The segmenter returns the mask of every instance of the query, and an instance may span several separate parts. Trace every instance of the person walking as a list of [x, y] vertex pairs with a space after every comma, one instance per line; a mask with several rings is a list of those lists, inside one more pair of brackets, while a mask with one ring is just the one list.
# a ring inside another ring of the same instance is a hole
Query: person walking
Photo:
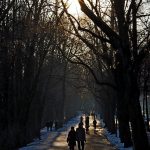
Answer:
[[94, 133], [96, 133], [96, 128], [97, 122], [95, 118], [93, 121]]
[[46, 123], [47, 131], [48, 133], [50, 126], [50, 122], [48, 121]]
[[70, 150], [74, 150], [74, 146], [76, 145], [76, 131], [75, 131], [73, 126], [72, 125], [71, 129], [68, 134], [67, 141], [68, 145], [70, 149]]
[[85, 120], [85, 124], [86, 132], [90, 131], [89, 130], [89, 116], [87, 116]]
[[50, 131], [52, 131], [53, 125], [53, 121], [51, 119], [49, 123], [50, 129]]
[[79, 125], [77, 129], [76, 130], [76, 138], [78, 145], [78, 150], [84, 150], [84, 145], [86, 141], [86, 136], [85, 129], [84, 129], [82, 124], [80, 122]]
[[58, 128], [58, 122], [59, 121], [55, 120], [55, 132]]
[[80, 120], [80, 122], [83, 126], [83, 117], [81, 115]]
[[83, 122], [83, 116], [80, 117], [80, 122]]
[[93, 126], [96, 131], [96, 128], [97, 122], [95, 118], [93, 121]]

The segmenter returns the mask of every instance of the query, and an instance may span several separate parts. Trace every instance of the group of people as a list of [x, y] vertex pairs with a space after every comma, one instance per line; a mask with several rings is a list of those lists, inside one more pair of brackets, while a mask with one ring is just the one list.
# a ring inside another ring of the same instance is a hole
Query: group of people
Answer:
[[[88, 115], [85, 119], [85, 124], [86, 132], [88, 133], [90, 125], [89, 124], [89, 117]], [[94, 116], [93, 125], [95, 131], [96, 129], [97, 122]], [[83, 122], [83, 118], [82, 117], [80, 121]]]
[[70, 131], [69, 131], [67, 139], [68, 145], [70, 148], [70, 150], [74, 150], [74, 146], [76, 145], [76, 140], [78, 145], [78, 150], [84, 150], [84, 145], [86, 141], [86, 133], [84, 127], [83, 129], [83, 125], [82, 122], [80, 122], [77, 129], [76, 128], [76, 132], [75, 130], [73, 126], [72, 126]]
[[53, 121], [51, 120], [46, 122], [47, 131], [52, 131], [53, 125], [54, 125], [56, 131], [58, 127], [58, 122], [57, 121]]
[[[85, 119], [85, 129], [83, 126], [83, 118], [81, 115], [80, 122], [78, 125], [78, 129], [77, 127], [76, 132], [73, 126], [72, 125], [71, 129], [68, 134], [67, 141], [68, 145], [70, 149], [70, 150], [74, 150], [75, 144], [76, 146], [76, 140], [78, 145], [78, 150], [84, 150], [84, 146], [86, 141], [86, 134], [89, 130], [89, 117], [88, 115]], [[93, 121], [94, 130], [96, 130], [96, 125], [97, 123], [95, 118]]]

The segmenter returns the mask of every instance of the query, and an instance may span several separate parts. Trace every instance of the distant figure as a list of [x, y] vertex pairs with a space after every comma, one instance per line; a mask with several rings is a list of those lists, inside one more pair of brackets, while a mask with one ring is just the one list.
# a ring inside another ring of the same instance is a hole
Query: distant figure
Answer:
[[96, 127], [97, 123], [96, 119], [94, 119], [93, 124], [94, 130], [96, 130]]
[[50, 131], [52, 131], [53, 123], [52, 119], [49, 123], [50, 127]]
[[74, 150], [74, 146], [76, 145], [76, 133], [73, 126], [72, 128], [71, 126], [71, 129], [68, 134], [67, 141], [68, 145], [70, 150]]
[[58, 121], [55, 121], [55, 130], [59, 129], [58, 128]]
[[[85, 129], [84, 129], [82, 124], [80, 123], [79, 122], [79, 126], [76, 130], [76, 138], [78, 145], [78, 150], [79, 150], [84, 150], [84, 145], [86, 141], [86, 136]], [[81, 148], [82, 148], [83, 149], [81, 149]]]
[[90, 131], [89, 130], [89, 116], [87, 116], [85, 120], [85, 124], [86, 132]]
[[95, 112], [92, 112], [91, 115], [93, 120], [97, 119], [96, 118], [96, 116]]
[[83, 117], [81, 115], [80, 120], [80, 122], [83, 126]]
[[83, 122], [83, 117], [81, 115], [80, 120], [80, 122]]
[[93, 114], [93, 118], [95, 121], [96, 117], [95, 113], [93, 113]]
[[83, 126], [84, 125], [83, 122], [81, 122], [79, 123]]
[[46, 122], [47, 131], [49, 131], [50, 126], [50, 122]]

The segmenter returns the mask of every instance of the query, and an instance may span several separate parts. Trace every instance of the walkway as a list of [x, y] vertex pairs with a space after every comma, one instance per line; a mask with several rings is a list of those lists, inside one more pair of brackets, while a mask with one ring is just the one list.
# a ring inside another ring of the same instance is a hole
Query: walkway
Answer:
[[[66, 141], [68, 132], [69, 131], [71, 126], [73, 126], [76, 128], [79, 122], [80, 118], [80, 116], [79, 116], [72, 119], [62, 128], [57, 130], [58, 131], [47, 132], [46, 129], [41, 130], [41, 140], [36, 139], [35, 141], [29, 144], [25, 147], [20, 148], [19, 150], [69, 150], [68, 146]], [[85, 150], [117, 150], [114, 146], [110, 144], [110, 143], [104, 135], [102, 134], [103, 128], [99, 127], [99, 122], [97, 121], [98, 123], [96, 133], [94, 133], [92, 122], [93, 121], [91, 117], [90, 118], [90, 125], [89, 132], [87, 135], [85, 146]], [[76, 145], [75, 150], [78, 150]]]
[[[97, 125], [98, 127], [95, 133], [94, 134], [94, 130], [92, 126], [92, 123], [90, 123], [90, 130], [88, 134], [87, 135], [87, 140], [85, 146], [85, 150], [117, 150], [114, 146], [110, 144], [110, 143], [106, 138], [103, 134], [102, 136], [102, 128], [99, 127], [99, 124]], [[55, 140], [52, 144], [52, 146], [47, 150], [67, 150], [67, 145], [66, 140], [67, 136], [66, 132], [62, 132]], [[77, 146], [76, 145], [75, 150], [77, 150]], [[90, 120], [91, 122], [93, 121], [91, 120]]]

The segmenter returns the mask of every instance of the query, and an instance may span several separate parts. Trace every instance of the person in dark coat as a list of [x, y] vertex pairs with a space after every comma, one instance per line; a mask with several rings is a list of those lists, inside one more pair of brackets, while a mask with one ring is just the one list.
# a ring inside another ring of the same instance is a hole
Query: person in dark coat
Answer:
[[80, 120], [80, 122], [83, 122], [83, 117], [81, 115]]
[[82, 150], [84, 150], [84, 145], [86, 141], [86, 136], [85, 129], [84, 129], [82, 124], [80, 123], [79, 122], [79, 126], [76, 130], [76, 138], [78, 145], [78, 150], [81, 150], [82, 147]]
[[83, 117], [81, 115], [80, 120], [80, 122], [83, 126]]
[[55, 132], [58, 128], [58, 121], [56, 119], [55, 124]]
[[71, 129], [68, 134], [67, 141], [68, 145], [70, 149], [70, 150], [74, 150], [74, 146], [76, 145], [76, 131], [75, 131], [73, 126], [72, 125]]
[[85, 126], [87, 133], [89, 130], [89, 116], [87, 116], [85, 120]]
[[50, 131], [52, 131], [53, 123], [53, 121], [51, 119], [49, 123], [50, 127]]
[[97, 122], [95, 118], [93, 121], [93, 126], [95, 131], [96, 130], [96, 126]]
[[50, 126], [50, 122], [48, 122], [50, 121], [46, 122], [47, 131], [49, 131]]

